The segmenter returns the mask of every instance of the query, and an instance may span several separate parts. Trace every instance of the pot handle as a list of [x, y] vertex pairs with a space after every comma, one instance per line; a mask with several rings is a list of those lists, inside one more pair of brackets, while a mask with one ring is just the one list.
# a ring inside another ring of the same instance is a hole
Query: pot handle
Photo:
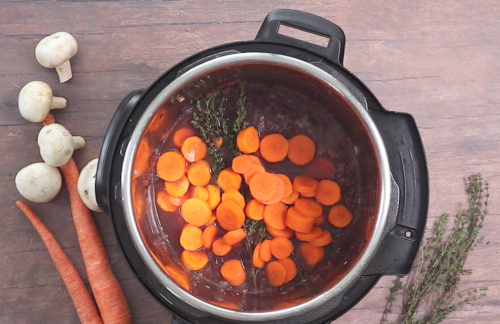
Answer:
[[386, 228], [386, 234], [375, 257], [364, 274], [405, 274], [409, 272], [417, 253], [424, 233], [427, 216], [429, 196], [428, 181], [428, 174], [423, 146], [414, 119], [409, 114], [370, 110], [370, 114], [377, 126], [383, 139], [387, 152], [393, 179], [399, 189], [399, 197], [394, 197], [398, 206], [393, 206], [397, 213], [393, 219], [388, 218], [389, 223]]
[[113, 116], [104, 137], [103, 142], [99, 156], [95, 183], [96, 199], [99, 206], [103, 211], [109, 213], [111, 198], [111, 178], [112, 172], [118, 172], [113, 167], [113, 163], [116, 154], [124, 154], [124, 150], [122, 147], [117, 151], [118, 145], [123, 146], [123, 131], [140, 99], [144, 93], [144, 90], [137, 90], [130, 93], [123, 99]]
[[[256, 40], [265, 41], [298, 47], [312, 52], [336, 63], [342, 65], [345, 45], [345, 35], [341, 28], [335, 24], [321, 17], [301, 11], [285, 9], [279, 9], [271, 12], [267, 15], [256, 37]], [[326, 37], [329, 39], [327, 47], [325, 47], [287, 36], [279, 33], [279, 27], [283, 25], [301, 30], [307, 32]]]

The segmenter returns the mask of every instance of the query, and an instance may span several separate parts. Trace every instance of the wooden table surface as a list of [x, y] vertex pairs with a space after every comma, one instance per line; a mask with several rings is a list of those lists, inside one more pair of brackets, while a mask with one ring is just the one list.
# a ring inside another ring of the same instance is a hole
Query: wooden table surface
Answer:
[[[15, 208], [14, 201], [20, 198], [14, 186], [15, 173], [24, 166], [41, 160], [35, 140], [41, 125], [25, 122], [16, 110], [19, 89], [30, 80], [41, 80], [51, 84], [55, 94], [68, 98], [68, 108], [55, 115], [73, 134], [86, 137], [87, 147], [74, 155], [80, 167], [98, 154], [105, 130], [119, 102], [129, 91], [147, 86], [172, 65], [193, 53], [223, 43], [254, 38], [265, 15], [274, 8], [294, 8], [320, 15], [340, 25], [346, 33], [345, 66], [364, 81], [388, 110], [407, 112], [415, 116], [426, 150], [430, 176], [430, 221], [443, 211], [456, 212], [465, 207], [463, 177], [479, 171], [491, 184], [490, 214], [486, 219], [484, 229], [485, 242], [473, 251], [467, 263], [474, 273], [463, 280], [465, 286], [489, 286], [488, 297], [451, 315], [445, 323], [500, 323], [500, 220], [498, 211], [500, 207], [500, 4], [498, 0], [412, 1], [332, 0], [283, 1], [255, 0], [101, 2], [97, 1], [7, 1], [0, 2], [0, 203], [4, 209], [0, 216], [0, 323], [78, 323], [72, 303], [40, 239], [25, 217]], [[133, 274], [119, 247], [108, 214], [94, 214], [113, 268], [125, 292], [135, 323], [169, 323], [172, 315], [145, 290]], [[34, 49], [38, 41], [46, 35], [61, 30], [73, 33], [79, 44], [79, 52], [72, 62], [74, 78], [66, 84], [59, 84], [55, 71], [43, 68], [35, 60]], [[46, 204], [31, 204], [82, 274], [84, 270], [68, 205], [67, 191], [63, 190], [55, 200]], [[381, 315], [391, 278], [383, 278], [364, 300], [336, 322], [343, 323], [377, 323]]]

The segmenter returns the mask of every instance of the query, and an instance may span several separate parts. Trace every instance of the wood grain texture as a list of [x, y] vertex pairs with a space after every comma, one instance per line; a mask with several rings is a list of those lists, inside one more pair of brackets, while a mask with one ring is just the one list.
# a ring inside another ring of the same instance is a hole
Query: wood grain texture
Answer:
[[[463, 280], [464, 286], [489, 286], [488, 297], [451, 315], [445, 323], [496, 323], [500, 314], [500, 283], [498, 272], [500, 265], [500, 65], [500, 4], [498, 0], [392, 1], [372, 1], [368, 0], [302, 1], [237, 0], [191, 1], [0, 1], [0, 176], [0, 204], [3, 208], [0, 230], [0, 323], [77, 323], [78, 319], [65, 289], [42, 243], [29, 223], [15, 207], [14, 201], [20, 198], [14, 187], [14, 175], [23, 166], [40, 160], [35, 138], [41, 125], [25, 122], [17, 112], [17, 94], [23, 85], [32, 80], [41, 80], [51, 84], [56, 95], [67, 97], [69, 104], [65, 111], [57, 112], [56, 118], [73, 133], [86, 137], [88, 147], [74, 156], [80, 166], [97, 156], [108, 123], [119, 102], [129, 91], [147, 86], [164, 71], [180, 60], [201, 50], [223, 43], [254, 38], [262, 20], [274, 8], [294, 8], [314, 13], [339, 24], [347, 35], [344, 65], [367, 84], [387, 110], [408, 112], [414, 116], [419, 127], [426, 151], [430, 175], [430, 223], [443, 211], [456, 212], [464, 208], [463, 177], [478, 171], [490, 182], [491, 202], [484, 229], [485, 243], [476, 248], [466, 263], [474, 272]], [[119, 248], [109, 216], [97, 213], [95, 217], [114, 270], [123, 287], [136, 323], [170, 323], [171, 314], [146, 291], [134, 276]], [[72, 62], [74, 77], [68, 84], [58, 84], [56, 72], [40, 67], [34, 58], [34, 47], [43, 36], [61, 30], [73, 33], [81, 49]], [[63, 191], [52, 203], [32, 206], [58, 240], [81, 274], [84, 270], [69, 209], [67, 193]], [[336, 323], [378, 323], [392, 278], [383, 278], [361, 302]]]

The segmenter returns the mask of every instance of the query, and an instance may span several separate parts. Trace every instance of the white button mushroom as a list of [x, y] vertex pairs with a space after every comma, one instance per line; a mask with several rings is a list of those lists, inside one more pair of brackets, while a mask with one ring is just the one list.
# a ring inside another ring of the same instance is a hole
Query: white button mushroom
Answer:
[[62, 125], [55, 123], [43, 127], [39, 132], [37, 141], [42, 159], [51, 166], [56, 167], [63, 166], [68, 162], [72, 155], [74, 150], [82, 148], [85, 146], [85, 141], [83, 137], [79, 136], [72, 136], [70, 132]]
[[42, 39], [36, 46], [35, 53], [37, 60], [41, 65], [47, 68], [56, 68], [59, 78], [61, 83], [68, 81], [72, 76], [71, 66], [69, 60], [77, 53], [78, 47], [76, 40], [71, 34], [64, 32], [57, 32]]
[[78, 179], [77, 186], [79, 194], [82, 200], [87, 207], [92, 210], [96, 212], [102, 212], [97, 203], [96, 198], [95, 186], [97, 166], [98, 164], [98, 158], [92, 160], [81, 170], [80, 175]]
[[20, 113], [24, 119], [33, 122], [40, 122], [44, 120], [52, 109], [61, 109], [66, 107], [66, 99], [61, 97], [54, 97], [50, 86], [44, 82], [40, 81], [31, 81], [24, 86], [19, 93], [18, 102], [18, 106]]
[[25, 167], [18, 172], [15, 178], [16, 187], [19, 192], [24, 198], [33, 202], [41, 203], [50, 201], [59, 193], [62, 183], [62, 179], [58, 169], [50, 166], [46, 163], [38, 162], [39, 163], [34, 163]]

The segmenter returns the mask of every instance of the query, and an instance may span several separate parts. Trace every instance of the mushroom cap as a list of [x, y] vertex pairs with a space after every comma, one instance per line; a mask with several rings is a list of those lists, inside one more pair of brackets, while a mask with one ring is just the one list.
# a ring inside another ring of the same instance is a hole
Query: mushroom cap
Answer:
[[73, 137], [69, 131], [63, 126], [57, 123], [53, 123], [42, 128], [39, 133], [37, 141], [42, 159], [49, 165], [55, 167], [59, 167], [64, 165], [68, 162], [72, 155], [74, 150]]
[[54, 68], [67, 61], [77, 53], [78, 47], [76, 40], [72, 35], [66, 32], [57, 32], [42, 39], [37, 45], [35, 51], [35, 55], [38, 62], [43, 66], [47, 68]]
[[18, 104], [19, 112], [23, 118], [31, 122], [40, 122], [44, 120], [50, 111], [52, 102], [53, 95], [52, 90], [47, 83], [40, 81], [31, 81], [24, 86], [19, 93]]
[[96, 195], [95, 186], [97, 166], [98, 164], [98, 160], [97, 158], [90, 161], [81, 171], [78, 179], [77, 186], [78, 191], [81, 198], [85, 205], [90, 209], [96, 212], [102, 212], [96, 201]]
[[24, 198], [33, 202], [41, 203], [50, 201], [59, 193], [62, 183], [62, 179], [59, 170], [56, 168], [52, 167], [45, 163], [38, 162], [29, 165], [20, 170], [15, 177], [15, 181], [16, 187], [19, 192]]

